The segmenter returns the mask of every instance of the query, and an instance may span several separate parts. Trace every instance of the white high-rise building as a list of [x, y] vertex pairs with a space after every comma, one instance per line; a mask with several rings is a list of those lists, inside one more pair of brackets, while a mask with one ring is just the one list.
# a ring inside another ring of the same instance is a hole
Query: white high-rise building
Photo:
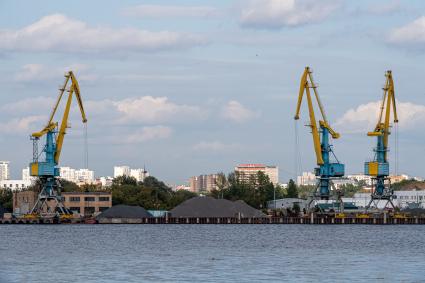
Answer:
[[68, 167], [60, 167], [60, 178], [61, 178], [68, 181], [76, 183], [93, 183], [94, 181], [94, 171], [87, 169], [75, 169]]
[[75, 179], [78, 181], [76, 182], [93, 183], [94, 181], [94, 171], [87, 169], [77, 169], [79, 170], [75, 170]]
[[9, 166], [10, 162], [8, 161], [0, 161], [0, 180], [9, 180], [10, 178], [10, 171]]
[[131, 169], [130, 172], [130, 176], [135, 178], [138, 182], [142, 182], [145, 178], [149, 176], [149, 173], [144, 169], [140, 169], [141, 168], [137, 169]]
[[30, 171], [29, 167], [27, 167], [22, 170], [22, 180], [25, 182], [29, 182], [27, 181], [31, 182], [35, 180], [36, 178], [37, 177], [30, 176]]
[[317, 181], [317, 178], [314, 173], [308, 172], [303, 172], [301, 176], [297, 176], [297, 185], [301, 186], [316, 185]]
[[64, 179], [71, 182], [76, 182], [75, 173], [75, 169], [68, 167], [60, 167], [60, 178]]
[[114, 178], [121, 176], [130, 176], [131, 172], [130, 167], [128, 166], [114, 166]]
[[366, 182], [364, 183], [368, 186], [371, 186], [372, 184], [372, 177], [367, 175], [361, 174], [352, 174], [347, 176], [348, 179], [355, 180], [357, 182]]
[[96, 181], [97, 183], [102, 185], [102, 187], [108, 187], [112, 185], [113, 181], [114, 178], [113, 178], [109, 176], [102, 176], [104, 177], [100, 177], [96, 179]]

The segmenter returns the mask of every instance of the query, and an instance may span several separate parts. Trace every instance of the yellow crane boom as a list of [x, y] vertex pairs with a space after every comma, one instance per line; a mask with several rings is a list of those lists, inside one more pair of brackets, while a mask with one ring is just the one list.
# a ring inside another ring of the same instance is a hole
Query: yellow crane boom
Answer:
[[300, 119], [299, 118], [301, 106], [304, 93], [306, 93], [306, 97], [308, 106], [310, 121], [309, 127], [311, 127], [314, 147], [316, 155], [317, 165], [323, 165], [324, 163], [322, 152], [320, 138], [314, 111], [313, 103], [312, 102], [310, 88], [313, 89], [314, 95], [317, 101], [323, 120], [319, 120], [319, 125], [329, 130], [329, 132], [334, 139], [340, 138], [340, 134], [334, 131], [330, 126], [326, 118], [325, 111], [318, 94], [317, 87], [314, 83], [312, 75], [312, 72], [309, 67], [305, 67], [305, 69], [301, 79], [299, 90], [298, 100], [296, 108], [296, 112], [294, 118], [296, 120]]
[[[388, 140], [390, 132], [390, 127], [391, 127], [390, 123], [391, 109], [393, 110], [394, 122], [397, 123], [398, 119], [396, 108], [394, 85], [392, 74], [392, 71], [388, 70], [385, 75], [386, 79], [385, 85], [383, 88], [383, 94], [380, 109], [378, 121], [373, 131], [366, 134], [369, 136], [383, 136], [383, 144], [386, 149], [388, 146]], [[385, 161], [386, 159], [387, 151], [385, 153]]]
[[[57, 165], [58, 164], [67, 128], [68, 128], [68, 121], [70, 109], [72, 101], [73, 95], [75, 95], [81, 114], [83, 123], [87, 123], [87, 119], [81, 97], [79, 85], [77, 80], [71, 70], [65, 76], [65, 81], [62, 88], [61, 88], [56, 102], [48, 120], [47, 125], [39, 132], [32, 133], [32, 137], [37, 138], [41, 137], [50, 131], [53, 131], [59, 124], [53, 121], [53, 120], [57, 111], [62, 98], [63, 98], [65, 91], [69, 92], [68, 96], [60, 127], [59, 128], [56, 139], [56, 150], [54, 155], [54, 159]], [[71, 84], [69, 89], [66, 88], [70, 80]]]

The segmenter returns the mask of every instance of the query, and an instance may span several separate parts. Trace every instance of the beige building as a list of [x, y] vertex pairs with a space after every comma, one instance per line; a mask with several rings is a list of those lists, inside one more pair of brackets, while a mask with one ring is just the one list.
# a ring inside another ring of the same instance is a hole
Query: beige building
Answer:
[[278, 185], [278, 167], [276, 166], [268, 166], [261, 164], [242, 164], [236, 167], [235, 168], [235, 172], [239, 177], [241, 181], [245, 182], [249, 182], [251, 176], [256, 176], [259, 171], [263, 172], [264, 174], [268, 176], [270, 180], [274, 185]]
[[189, 179], [189, 181], [190, 191], [194, 192], [198, 192], [207, 191], [209, 192], [217, 188], [216, 182], [218, 174], [210, 174], [208, 175], [204, 175], [194, 176]]
[[103, 211], [111, 207], [112, 207], [112, 197], [111, 193], [107, 192], [65, 192], [61, 194], [64, 198], [64, 205], [69, 209], [75, 213], [79, 213], [81, 215], [92, 215]]
[[[112, 207], [112, 197], [111, 193], [107, 192], [64, 192], [60, 195], [64, 198], [64, 206], [72, 211], [81, 215], [90, 215], [101, 212], [111, 207]], [[38, 198], [38, 194], [33, 191], [20, 191], [13, 193], [13, 212], [17, 214], [25, 214], [29, 213], [34, 206]]]
[[316, 185], [317, 183], [317, 177], [314, 173], [310, 172], [303, 172], [301, 176], [297, 176], [297, 185], [302, 186]]
[[36, 192], [32, 191], [16, 191], [14, 192], [13, 193], [13, 213], [18, 214], [26, 214], [30, 212], [34, 206], [38, 198], [38, 194]]
[[404, 180], [408, 180], [410, 176], [403, 174], [401, 175], [390, 175], [389, 177], [392, 184], [400, 182]]

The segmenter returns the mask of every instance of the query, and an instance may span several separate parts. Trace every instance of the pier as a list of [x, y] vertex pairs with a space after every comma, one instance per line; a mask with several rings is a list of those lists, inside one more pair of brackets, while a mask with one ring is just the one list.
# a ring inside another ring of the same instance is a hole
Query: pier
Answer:
[[302, 217], [264, 217], [260, 218], [214, 217], [206, 217], [200, 218], [190, 217], [178, 218], [174, 217], [142, 218], [115, 218], [98, 221], [91, 219], [47, 219], [0, 219], [0, 224], [6, 225], [9, 224], [295, 224], [318, 225], [340, 225], [344, 224], [359, 225], [425, 225], [425, 217], [372, 217], [368, 218], [360, 217], [347, 217], [343, 218], [314, 216]]

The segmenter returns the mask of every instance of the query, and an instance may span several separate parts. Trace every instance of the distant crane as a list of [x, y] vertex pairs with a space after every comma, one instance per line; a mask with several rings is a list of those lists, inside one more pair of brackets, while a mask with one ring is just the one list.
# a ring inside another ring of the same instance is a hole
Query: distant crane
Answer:
[[[30, 163], [30, 176], [39, 177], [41, 188], [38, 199], [31, 212], [32, 215], [39, 215], [43, 214], [50, 215], [69, 215], [70, 211], [63, 205], [63, 201], [60, 195], [60, 184], [57, 178], [60, 174], [58, 165], [67, 128], [69, 128], [68, 120], [73, 94], [76, 97], [80, 110], [82, 118], [82, 122], [86, 123], [87, 121], [80, 93], [79, 84], [72, 71], [65, 74], [65, 81], [63, 85], [59, 90], [59, 95], [53, 109], [46, 126], [40, 132], [36, 132], [31, 135], [33, 142], [33, 162]], [[69, 93], [65, 107], [62, 120], [58, 130], [58, 123], [53, 121], [54, 118], [65, 92]], [[45, 156], [44, 161], [39, 161], [38, 146], [38, 142], [45, 134], [46, 142], [42, 152]], [[67, 88], [69, 81], [71, 85]]]
[[383, 90], [383, 97], [381, 103], [378, 121], [373, 131], [367, 133], [368, 136], [377, 137], [377, 145], [374, 151], [375, 153], [374, 160], [369, 162], [365, 162], [365, 174], [371, 176], [372, 176], [372, 190], [371, 199], [366, 208], [369, 209], [373, 203], [377, 208], [377, 201], [382, 200], [386, 200], [385, 209], [390, 204], [394, 209], [394, 204], [392, 203], [393, 195], [393, 191], [391, 188], [391, 183], [389, 177], [389, 164], [387, 155], [388, 151], [388, 141], [391, 126], [390, 123], [391, 107], [393, 112], [394, 123], [398, 123], [393, 78], [390, 70], [385, 73], [386, 81]]
[[[323, 106], [318, 95], [317, 87], [314, 83], [312, 75], [312, 72], [309, 67], [306, 67], [302, 76], [299, 91], [298, 102], [294, 119], [299, 120], [300, 109], [304, 93], [306, 93], [308, 107], [310, 119], [310, 124], [308, 125], [311, 129], [316, 157], [316, 162], [319, 167], [315, 168], [315, 175], [318, 176], [318, 182], [314, 197], [326, 200], [330, 199], [331, 180], [332, 178], [341, 177], [344, 175], [344, 164], [341, 164], [333, 153], [332, 147], [329, 143], [329, 133], [333, 139], [338, 139], [341, 135], [333, 130], [327, 121]], [[312, 88], [322, 116], [322, 120], [319, 121], [320, 129], [318, 129], [313, 106], [310, 90]], [[337, 162], [330, 162], [330, 155], [332, 152]], [[322, 138], [320, 139], [320, 132]]]

